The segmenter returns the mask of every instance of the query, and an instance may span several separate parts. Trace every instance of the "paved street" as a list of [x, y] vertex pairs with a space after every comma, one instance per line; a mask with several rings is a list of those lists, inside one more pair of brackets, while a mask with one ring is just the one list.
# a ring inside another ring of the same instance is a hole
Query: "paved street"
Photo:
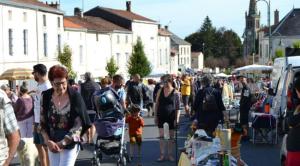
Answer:
[[[242, 143], [241, 151], [243, 160], [250, 166], [264, 166], [268, 165], [273, 166], [280, 166], [279, 155], [280, 144], [274, 145], [258, 144], [254, 145], [250, 142], [245, 142], [247, 143]], [[158, 138], [158, 130], [154, 123], [153, 118], [145, 118], [145, 122], [144, 135], [142, 149], [142, 162], [143, 166], [164, 166], [177, 165], [174, 163], [168, 162], [158, 163], [154, 161], [159, 157], [159, 146], [157, 136]], [[76, 163], [76, 166], [86, 166], [91, 165], [91, 161], [92, 153], [93, 148], [87, 146], [84, 151], [81, 151]], [[186, 136], [189, 129], [190, 122], [181, 115], [180, 129], [178, 133], [178, 147], [182, 147]], [[104, 162], [103, 166], [112, 166], [116, 165], [116, 162], [110, 159], [104, 158]], [[14, 160], [14, 166], [17, 166], [17, 160]], [[136, 165], [136, 162], [133, 162], [128, 165]]]

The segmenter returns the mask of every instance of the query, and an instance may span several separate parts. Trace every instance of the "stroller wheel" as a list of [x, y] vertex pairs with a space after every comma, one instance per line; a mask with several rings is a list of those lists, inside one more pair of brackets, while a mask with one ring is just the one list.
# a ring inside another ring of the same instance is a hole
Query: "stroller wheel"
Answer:
[[93, 158], [91, 162], [92, 162], [92, 166], [101, 166], [99, 159]]
[[117, 166], [126, 166], [127, 164], [127, 160], [125, 156], [123, 156], [119, 158], [118, 161]]

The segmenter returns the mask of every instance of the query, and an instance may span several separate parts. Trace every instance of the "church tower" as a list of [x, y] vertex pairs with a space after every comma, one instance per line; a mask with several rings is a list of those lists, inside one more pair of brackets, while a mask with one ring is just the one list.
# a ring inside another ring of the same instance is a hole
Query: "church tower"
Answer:
[[246, 57], [253, 54], [253, 53], [257, 52], [258, 48], [256, 48], [256, 40], [258, 37], [258, 32], [260, 28], [260, 13], [257, 12], [257, 9], [256, 0], [250, 0], [249, 9], [248, 14], [246, 11], [245, 15], [246, 25], [245, 30], [243, 36], [244, 40], [243, 44], [244, 52], [244, 57]]

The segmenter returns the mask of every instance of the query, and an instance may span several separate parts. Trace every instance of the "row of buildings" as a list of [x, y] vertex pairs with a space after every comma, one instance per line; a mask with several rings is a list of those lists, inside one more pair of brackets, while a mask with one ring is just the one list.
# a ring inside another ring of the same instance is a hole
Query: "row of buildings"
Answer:
[[[265, 26], [261, 26], [260, 19], [260, 13], [257, 9], [257, 0], [250, 0], [249, 10], [245, 15], [246, 24], [244, 33], [243, 38], [244, 36], [244, 55], [245, 57], [249, 56], [253, 56], [253, 52], [256, 57], [255, 63], [264, 64], [269, 64], [273, 57], [276, 57], [276, 54], [281, 54], [285, 55], [285, 47], [293, 47], [293, 44], [300, 41], [300, 9], [295, 8], [293, 7], [280, 21], [279, 16], [279, 11], [277, 10], [274, 11], [274, 22], [271, 26], [271, 35], [269, 35], [269, 28]], [[269, 45], [269, 40], [270, 40], [269, 36], [271, 37], [270, 47]], [[269, 48], [270, 50], [270, 56], [269, 53]]]
[[0, 0], [0, 49], [1, 53], [0, 62], [0, 73], [10, 68], [23, 67], [30, 68], [37, 63], [44, 63], [49, 67], [58, 63], [57, 58], [59, 52], [63, 50], [64, 45], [70, 46], [72, 53], [72, 61], [73, 69], [79, 78], [87, 71], [90, 71], [95, 77], [107, 75], [105, 68], [107, 61], [113, 56], [119, 68], [118, 73], [128, 76], [127, 72], [127, 62], [132, 53], [132, 49], [138, 38], [140, 38], [144, 46], [145, 53], [152, 66], [152, 74], [163, 73], [177, 73], [179, 69], [191, 68], [192, 67], [198, 70], [203, 68], [203, 55], [200, 53], [191, 53], [191, 44], [180, 38], [170, 31], [167, 26], [162, 27], [158, 22], [132, 12], [131, 7], [131, 1], [126, 1], [126, 10], [120, 10], [96, 6], [83, 14], [79, 8], [74, 8], [74, 16], [65, 16], [63, 11], [61, 11], [58, 3], [44, 3], [37, 0]]

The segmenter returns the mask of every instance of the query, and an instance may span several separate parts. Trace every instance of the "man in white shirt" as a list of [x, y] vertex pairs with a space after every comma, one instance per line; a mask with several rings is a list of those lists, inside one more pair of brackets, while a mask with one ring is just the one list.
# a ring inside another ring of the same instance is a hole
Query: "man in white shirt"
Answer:
[[33, 66], [33, 73], [35, 81], [38, 83], [34, 98], [34, 134], [33, 132], [34, 138], [34, 142], [37, 148], [41, 165], [42, 166], [49, 166], [49, 162], [47, 148], [45, 145], [46, 144], [44, 141], [42, 136], [40, 132], [40, 118], [41, 100], [41, 96], [42, 92], [52, 87], [49, 81], [47, 81], [47, 69], [45, 65], [41, 64], [36, 64], [38, 65]]

